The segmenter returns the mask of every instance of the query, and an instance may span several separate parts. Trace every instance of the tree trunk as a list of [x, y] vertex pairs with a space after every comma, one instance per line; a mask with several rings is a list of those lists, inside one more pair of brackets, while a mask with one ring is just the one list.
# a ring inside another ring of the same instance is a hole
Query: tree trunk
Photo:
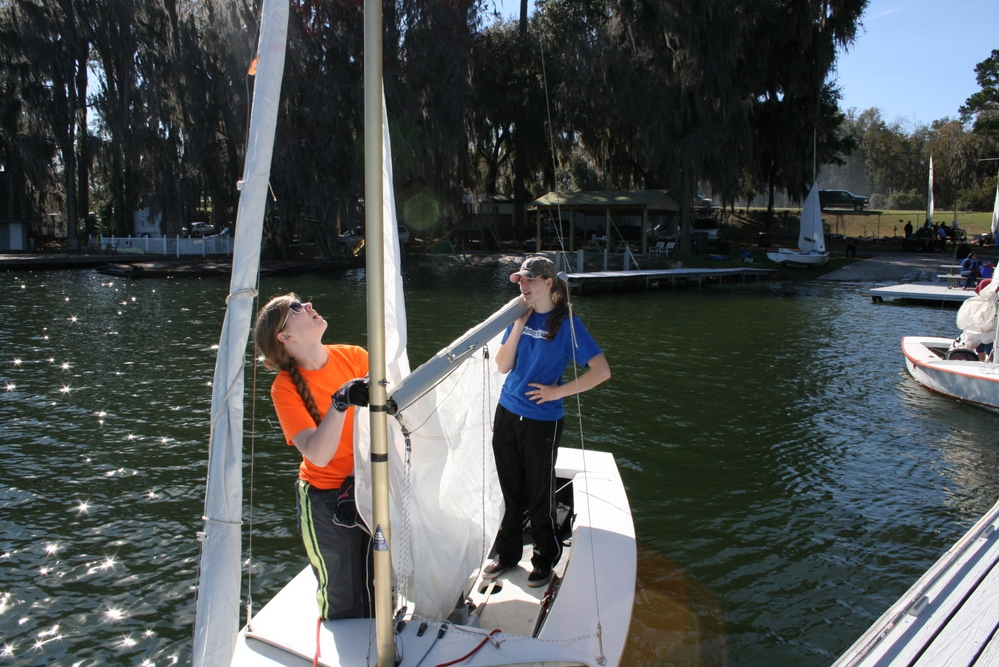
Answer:
[[767, 234], [772, 233], [773, 225], [774, 202], [776, 185], [775, 182], [775, 175], [773, 170], [770, 170], [768, 177], [768, 204], [767, 213], [764, 224], [764, 230]]
[[[526, 206], [526, 157], [524, 144], [526, 117], [524, 105], [520, 105], [517, 114], [515, 131], [513, 141], [515, 154], [514, 167], [514, 235], [519, 240], [525, 238], [526, 232], [525, 212]], [[524, 62], [527, 62], [527, 12], [528, 4], [527, 0], [521, 0], [520, 7], [520, 48], [523, 52]], [[521, 90], [521, 99], [525, 99], [526, 91]]]
[[79, 212], [86, 220], [89, 216], [90, 209], [89, 194], [90, 162], [91, 157], [89, 151], [87, 117], [88, 63], [89, 43], [84, 40], [78, 55], [76, 84], [78, 105], [77, 123], [78, 127], [78, 190]]

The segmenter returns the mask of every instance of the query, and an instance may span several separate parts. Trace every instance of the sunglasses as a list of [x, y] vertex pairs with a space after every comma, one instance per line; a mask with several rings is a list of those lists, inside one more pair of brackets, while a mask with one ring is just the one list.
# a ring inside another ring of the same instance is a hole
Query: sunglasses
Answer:
[[292, 301], [289, 305], [289, 309], [287, 314], [284, 319], [278, 331], [283, 331], [288, 322], [292, 314], [298, 314], [304, 312], [305, 307], [301, 302], [297, 301]]

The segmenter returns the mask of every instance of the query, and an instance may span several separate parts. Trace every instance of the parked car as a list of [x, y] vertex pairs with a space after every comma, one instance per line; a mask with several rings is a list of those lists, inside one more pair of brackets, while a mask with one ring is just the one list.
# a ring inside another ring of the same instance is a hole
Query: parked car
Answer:
[[203, 222], [192, 222], [190, 230], [190, 237], [202, 237], [214, 234], [215, 232], [215, 227], [209, 223]]
[[870, 200], [866, 197], [855, 195], [848, 191], [840, 190], [819, 190], [820, 209], [833, 208], [846, 208], [861, 212]]
[[719, 230], [717, 222], [712, 218], [696, 218], [691, 222], [692, 232], [706, 232], [708, 243], [714, 243], [718, 241], [719, 237]]
[[[339, 236], [338, 240], [340, 244], [352, 249], [365, 239], [365, 229], [363, 225], [358, 225], [349, 231]], [[410, 241], [410, 231], [402, 224], [398, 224], [397, 230], [399, 235], [400, 245], [407, 245]]]
[[692, 204], [694, 208], [707, 209], [713, 208], [713, 202], [711, 199], [704, 197], [700, 195], [695, 195]]
[[[554, 221], [546, 221], [541, 228], [541, 241], [542, 249], [547, 248], [559, 248], [563, 243], [568, 245], [568, 232], [564, 231], [560, 236], [558, 227]], [[525, 252], [538, 252], [537, 246], [536, 228], [529, 225], [528, 230], [529, 236], [523, 241], [523, 247]]]
[[359, 225], [346, 232], [338, 236], [338, 242], [342, 245], [352, 249], [364, 240], [365, 230], [363, 225]]

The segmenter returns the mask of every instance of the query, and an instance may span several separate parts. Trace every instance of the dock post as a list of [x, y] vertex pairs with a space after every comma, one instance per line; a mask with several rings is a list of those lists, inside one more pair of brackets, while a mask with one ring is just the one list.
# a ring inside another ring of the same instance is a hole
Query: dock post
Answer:
[[608, 271], [609, 252], [609, 248], [605, 247], [603, 253], [603, 271]]
[[581, 248], [576, 251], [577, 259], [577, 273], [584, 273], [584, 252]]

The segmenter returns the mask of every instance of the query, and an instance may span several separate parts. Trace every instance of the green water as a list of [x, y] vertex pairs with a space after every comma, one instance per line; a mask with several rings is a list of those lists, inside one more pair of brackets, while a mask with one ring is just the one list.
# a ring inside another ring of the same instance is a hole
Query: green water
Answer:
[[[903, 334], [954, 334], [954, 310], [870, 304], [866, 286], [765, 283], [577, 298], [576, 309], [610, 360], [614, 379], [583, 397], [582, 416], [587, 447], [614, 452], [629, 491], [639, 542], [639, 586], [626, 665], [827, 665], [844, 650], [999, 498], [999, 462], [994, 415], [929, 394], [907, 377], [898, 342]], [[0, 273], [0, 665], [165, 665], [189, 663], [203, 498], [212, 374], [228, 284], [223, 280], [124, 280], [87, 272]], [[295, 453], [281, 443], [267, 395], [271, 374], [257, 374], [256, 438], [245, 447], [253, 452], [252, 500], [254, 601], [261, 604], [305, 564], [294, 526]], [[414, 367], [514, 295], [504, 270], [406, 268], [410, 360]], [[363, 273], [306, 276], [264, 280], [262, 296], [293, 290], [312, 301], [330, 323], [327, 341], [364, 344]], [[578, 429], [566, 428], [565, 445], [578, 445]]]

